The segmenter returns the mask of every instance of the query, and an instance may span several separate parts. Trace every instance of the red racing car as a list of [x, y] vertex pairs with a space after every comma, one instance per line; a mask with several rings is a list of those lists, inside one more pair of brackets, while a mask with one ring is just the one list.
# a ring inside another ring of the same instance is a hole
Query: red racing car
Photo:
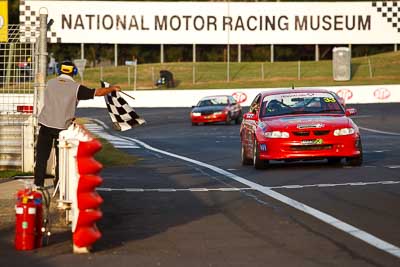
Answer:
[[339, 163], [344, 157], [349, 165], [358, 166], [362, 164], [363, 157], [360, 133], [357, 126], [349, 116], [357, 114], [355, 109], [344, 109], [336, 94], [322, 89], [283, 89], [263, 92], [257, 95], [251, 105], [248, 113], [244, 114], [240, 130], [241, 144], [241, 158], [243, 166], [253, 164], [255, 168], [260, 169], [266, 167], [270, 160], [285, 160], [283, 161], [326, 159], [332, 163]]
[[197, 125], [200, 123], [224, 122], [229, 125], [233, 119], [237, 125], [241, 122], [242, 116], [242, 110], [240, 105], [232, 96], [228, 95], [220, 95], [216, 96], [211, 96], [205, 97], [200, 100], [197, 105], [192, 107], [191, 114], [190, 114], [192, 125]]

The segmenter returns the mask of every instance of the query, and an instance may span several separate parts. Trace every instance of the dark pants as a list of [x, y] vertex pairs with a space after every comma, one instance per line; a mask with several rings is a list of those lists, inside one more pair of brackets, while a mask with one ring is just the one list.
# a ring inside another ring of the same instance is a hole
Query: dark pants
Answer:
[[34, 173], [34, 181], [35, 185], [40, 186], [44, 186], [44, 180], [46, 176], [47, 162], [49, 158], [53, 144], [56, 152], [56, 182], [58, 179], [58, 163], [59, 159], [58, 146], [58, 142], [59, 132], [63, 130], [60, 129], [52, 128], [41, 125], [36, 146], [36, 163]]

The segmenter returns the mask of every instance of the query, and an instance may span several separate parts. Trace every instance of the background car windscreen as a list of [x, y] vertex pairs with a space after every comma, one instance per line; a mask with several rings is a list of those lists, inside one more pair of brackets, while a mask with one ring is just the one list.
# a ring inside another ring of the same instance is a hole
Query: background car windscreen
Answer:
[[228, 97], [214, 97], [216, 98], [211, 98], [203, 99], [199, 102], [198, 106], [204, 106], [221, 105], [228, 105]]

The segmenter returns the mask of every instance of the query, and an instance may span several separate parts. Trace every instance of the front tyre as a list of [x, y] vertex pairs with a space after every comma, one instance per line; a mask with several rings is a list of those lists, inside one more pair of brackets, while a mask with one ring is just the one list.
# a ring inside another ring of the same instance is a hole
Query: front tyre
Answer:
[[252, 165], [253, 161], [252, 159], [247, 157], [245, 151], [244, 145], [242, 143], [241, 148], [241, 164], [244, 165]]
[[225, 123], [226, 125], [230, 125], [231, 124], [231, 120], [232, 120], [229, 112], [226, 116], [226, 119]]
[[264, 160], [260, 159], [260, 155], [259, 146], [257, 140], [254, 140], [253, 151], [253, 165], [255, 169], [265, 169], [268, 165], [268, 160]]
[[242, 113], [240, 112], [235, 120], [235, 124], [240, 124], [242, 121]]
[[361, 140], [360, 140], [358, 145], [360, 153], [358, 156], [354, 157], [350, 157], [346, 158], [346, 163], [351, 166], [361, 166], [363, 162], [363, 151], [362, 147]]

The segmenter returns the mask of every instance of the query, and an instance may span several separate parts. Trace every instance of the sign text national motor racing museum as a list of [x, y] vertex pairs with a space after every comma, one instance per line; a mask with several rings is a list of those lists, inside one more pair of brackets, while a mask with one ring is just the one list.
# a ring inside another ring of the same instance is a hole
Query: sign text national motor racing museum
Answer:
[[143, 2], [49, 1], [21, 0], [20, 8], [21, 31], [26, 32], [36, 30], [35, 22], [41, 8], [46, 7], [49, 18], [54, 20], [49, 36], [52, 42], [75, 43], [121, 43], [144, 44], [271, 44], [358, 44], [400, 43], [400, 15], [396, 1], [380, 2], [321, 2], [317, 5], [312, 2], [232, 2]]

